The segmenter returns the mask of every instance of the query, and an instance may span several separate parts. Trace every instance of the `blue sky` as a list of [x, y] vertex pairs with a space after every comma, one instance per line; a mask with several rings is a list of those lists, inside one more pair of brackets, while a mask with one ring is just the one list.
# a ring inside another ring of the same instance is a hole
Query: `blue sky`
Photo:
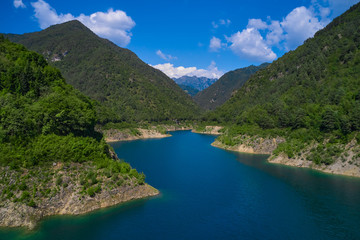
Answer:
[[217, 1], [187, 0], [170, 1], [166, 0], [140, 1], [128, 1], [106, 0], [99, 1], [85, 0], [76, 1], [64, 0], [2, 0], [0, 11], [0, 33], [22, 33], [38, 31], [51, 25], [74, 19], [78, 19], [100, 36], [110, 39], [120, 46], [128, 48], [134, 52], [145, 62], [162, 70], [170, 77], [178, 77], [184, 75], [192, 75], [212, 77], [218, 77], [228, 71], [253, 64], [258, 65], [265, 61], [270, 62], [278, 58], [288, 51], [294, 49], [337, 16], [345, 11], [360, 0], [275, 0], [271, 1], [261, 0], [227, 0]]

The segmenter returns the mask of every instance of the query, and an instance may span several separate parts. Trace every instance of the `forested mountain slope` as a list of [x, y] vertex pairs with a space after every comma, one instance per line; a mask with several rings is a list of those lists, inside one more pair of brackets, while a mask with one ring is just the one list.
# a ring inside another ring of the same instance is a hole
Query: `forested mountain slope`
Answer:
[[259, 70], [269, 65], [268, 63], [264, 63], [259, 66], [251, 66], [231, 71], [225, 74], [218, 80], [213, 84], [207, 88], [195, 95], [194, 99], [197, 104], [203, 108], [207, 110], [213, 110], [227, 101], [235, 92], [237, 90], [249, 79], [249, 77]]
[[117, 121], [162, 121], [176, 119], [191, 119], [198, 109], [190, 97], [172, 80], [160, 71], [143, 62], [132, 51], [117, 46], [108, 40], [100, 38], [78, 21], [76, 20], [52, 26], [42, 31], [20, 35], [9, 34], [5, 35], [11, 40], [24, 45], [30, 49], [41, 54], [48, 60], [50, 64], [60, 69], [67, 82], [86, 95], [100, 103], [97, 107], [100, 122]]
[[315, 34], [314, 38], [306, 40], [303, 45], [281, 57], [266, 68], [255, 73], [232, 98], [219, 108], [207, 115], [207, 120], [216, 121], [220, 123], [234, 125], [224, 137], [223, 141], [233, 145], [242, 141], [234, 137], [240, 134], [265, 135], [267, 134], [285, 136], [288, 140], [279, 146], [277, 152], [286, 152], [289, 157], [294, 157], [308, 151], [305, 155], [308, 159], [317, 163], [330, 164], [341, 157], [345, 161], [353, 162], [360, 159], [359, 149], [355, 150], [349, 154], [341, 155], [350, 141], [355, 141], [355, 145], [351, 144], [349, 146], [359, 146], [360, 114], [360, 3], [355, 5], [342, 15], [334, 20], [326, 27]]
[[[103, 206], [104, 202], [111, 200], [113, 204], [123, 201], [123, 196], [108, 199], [109, 196], [121, 195], [123, 182], [128, 190], [135, 189], [151, 189], [144, 196], [157, 193], [144, 183], [145, 176], [130, 168], [130, 165], [117, 159], [103, 139], [101, 134], [94, 131], [94, 126], [96, 122], [96, 113], [92, 101], [77, 90], [67, 84], [57, 69], [49, 65], [41, 55], [27, 50], [24, 46], [13, 43], [0, 36], [0, 200], [0, 226], [22, 226], [33, 227], [38, 220], [46, 216], [60, 213], [73, 214], [86, 212]], [[113, 189], [112, 195], [108, 194], [109, 188]], [[99, 205], [95, 207], [90, 205], [95, 203]], [[67, 206], [68, 201], [72, 203]]]

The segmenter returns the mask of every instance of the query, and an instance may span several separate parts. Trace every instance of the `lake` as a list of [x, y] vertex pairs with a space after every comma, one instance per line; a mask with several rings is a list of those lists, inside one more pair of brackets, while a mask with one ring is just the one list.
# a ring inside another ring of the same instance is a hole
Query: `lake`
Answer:
[[161, 191], [161, 196], [134, 201], [111, 208], [99, 210], [83, 216], [57, 216], [43, 220], [36, 232], [28, 232], [16, 229], [0, 229], [0, 239], [132, 239], [340, 239], [360, 239], [360, 179], [356, 178], [332, 175], [311, 170], [266, 163], [266, 155], [241, 154], [216, 148], [209, 145], [215, 140], [214, 136], [196, 134], [189, 131], [172, 132], [173, 137], [161, 139], [140, 140], [129, 142], [119, 142], [111, 144], [120, 158], [124, 159], [139, 171], [145, 173], [147, 182]]

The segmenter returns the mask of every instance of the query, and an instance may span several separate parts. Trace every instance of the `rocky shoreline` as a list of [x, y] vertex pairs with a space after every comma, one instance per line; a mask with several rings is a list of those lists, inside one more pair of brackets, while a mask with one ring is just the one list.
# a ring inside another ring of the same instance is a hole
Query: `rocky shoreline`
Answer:
[[142, 185], [125, 187], [117, 190], [104, 191], [100, 194], [98, 194], [94, 197], [87, 196], [83, 198], [78, 194], [70, 189], [70, 190], [65, 191], [58, 197], [50, 199], [42, 204], [42, 206], [36, 207], [30, 207], [25, 204], [21, 204], [8, 201], [2, 203], [0, 209], [0, 227], [25, 227], [30, 230], [34, 229], [40, 220], [46, 217], [54, 215], [78, 215], [88, 213], [95, 210], [112, 206], [132, 200], [154, 196], [159, 194], [159, 191], [149, 185], [146, 184]]
[[108, 142], [126, 141], [130, 141], [142, 139], [153, 139], [171, 137], [172, 135], [167, 133], [167, 132], [172, 131], [179, 131], [190, 130], [193, 128], [189, 127], [165, 125], [164, 126], [156, 127], [151, 127], [148, 129], [140, 128], [136, 128], [135, 130], [131, 131], [131, 129], [115, 129], [101, 130], [105, 137], [105, 141]]
[[203, 134], [214, 135], [219, 135], [223, 134], [219, 131], [224, 128], [220, 126], [205, 126], [205, 129], [197, 130], [199, 129], [192, 129], [192, 132], [195, 133]]
[[138, 128], [137, 130], [140, 134], [135, 135], [131, 133], [128, 129], [124, 130], [113, 129], [107, 130], [104, 131], [105, 141], [108, 142], [126, 141], [130, 141], [142, 139], [149, 139], [164, 138], [172, 136], [170, 134], [162, 133], [156, 130], [148, 129], [142, 129]]
[[240, 136], [244, 139], [241, 143], [233, 146], [226, 145], [217, 140], [212, 143], [212, 146], [232, 151], [253, 154], [265, 154], [270, 155], [267, 160], [267, 161], [271, 163], [304, 168], [310, 168], [327, 173], [347, 176], [360, 177], [360, 160], [357, 156], [357, 144], [353, 141], [344, 146], [345, 151], [342, 155], [335, 159], [334, 163], [329, 165], [323, 164], [318, 165], [311, 161], [306, 160], [310, 153], [310, 149], [315, 146], [310, 146], [299, 155], [292, 158], [283, 153], [276, 155], [273, 153], [279, 144], [285, 141], [285, 139], [279, 137], [275, 138], [269, 138], [265, 139], [256, 137]]
[[29, 170], [25, 169], [11, 170], [9, 167], [1, 168], [0, 199], [0, 227], [24, 227], [28, 229], [34, 229], [39, 221], [46, 217], [54, 215], [75, 215], [84, 214], [102, 208], [113, 206], [127, 201], [154, 196], [159, 194], [158, 190], [143, 182], [137, 173], [130, 171], [130, 173], [111, 173], [104, 169], [98, 170], [95, 166], [90, 163], [75, 163], [65, 164], [60, 162], [46, 167], [36, 167]]

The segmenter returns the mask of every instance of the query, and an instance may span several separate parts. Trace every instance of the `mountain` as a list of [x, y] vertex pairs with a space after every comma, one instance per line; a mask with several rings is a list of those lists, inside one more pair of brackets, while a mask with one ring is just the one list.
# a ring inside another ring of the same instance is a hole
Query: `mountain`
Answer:
[[49, 215], [60, 214], [80, 214], [99, 208], [106, 202], [110, 205], [142, 196], [153, 195], [158, 192], [144, 183], [145, 176], [132, 169], [129, 164], [119, 160], [103, 139], [101, 134], [94, 131], [94, 126], [96, 122], [96, 113], [92, 101], [77, 90], [67, 84], [57, 69], [49, 65], [41, 55], [27, 50], [24, 46], [11, 42], [0, 35], [0, 179], [0, 203], [0, 209], [1, 215], [0, 226], [9, 226], [13, 227], [24, 226], [33, 228], [38, 220]]
[[189, 86], [198, 90], [201, 91], [207, 88], [215, 82], [218, 80], [214, 78], [199, 77], [193, 76], [183, 76], [179, 78], [173, 78], [173, 79], [178, 85], [182, 85]]
[[[329, 164], [333, 163], [335, 158], [342, 158], [345, 162], [354, 155], [350, 162], [359, 162], [359, 155], [355, 152], [342, 153], [351, 146], [358, 146], [360, 139], [360, 36], [360, 3], [355, 5], [342, 15], [335, 19], [323, 29], [317, 32], [314, 37], [307, 40], [295, 50], [289, 52], [265, 68], [256, 73], [238, 90], [236, 94], [225, 103], [207, 116], [211, 120], [234, 125], [227, 142], [242, 140], [235, 137], [239, 134], [258, 134], [283, 135], [287, 139], [286, 143], [279, 146], [278, 152], [284, 152], [290, 157], [306, 155], [308, 160], [318, 163]], [[350, 145], [345, 145], [351, 141], [355, 141]]]
[[213, 110], [227, 101], [235, 92], [238, 89], [248, 80], [250, 76], [259, 70], [269, 65], [268, 63], [264, 63], [259, 66], [251, 66], [231, 71], [225, 74], [217, 81], [213, 84], [207, 88], [198, 93], [194, 98], [195, 102], [197, 102], [199, 106], [207, 110]]
[[199, 92], [199, 90], [194, 88], [190, 86], [179, 84], [180, 88], [182, 89], [188, 94], [193, 97], [194, 96]]
[[127, 49], [122, 48], [105, 39], [99, 37], [77, 20], [52, 26], [42, 31], [20, 35], [9, 34], [5, 36], [15, 42], [22, 44], [30, 49], [43, 55], [50, 64], [60, 69], [67, 82], [86, 95], [100, 103], [97, 107], [100, 122], [117, 121], [163, 121], [175, 119], [186, 119], [193, 118], [194, 114], [198, 109], [196, 105], [188, 95], [172, 80], [160, 71], [153, 68], [139, 59], [134, 53]]

